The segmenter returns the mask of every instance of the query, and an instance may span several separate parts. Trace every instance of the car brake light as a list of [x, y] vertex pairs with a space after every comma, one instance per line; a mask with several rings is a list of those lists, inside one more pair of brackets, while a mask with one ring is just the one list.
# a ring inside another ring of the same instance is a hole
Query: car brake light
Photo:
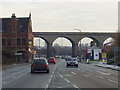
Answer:
[[36, 65], [32, 64], [31, 66], [34, 67]]
[[44, 66], [48, 67], [48, 64], [44, 65]]

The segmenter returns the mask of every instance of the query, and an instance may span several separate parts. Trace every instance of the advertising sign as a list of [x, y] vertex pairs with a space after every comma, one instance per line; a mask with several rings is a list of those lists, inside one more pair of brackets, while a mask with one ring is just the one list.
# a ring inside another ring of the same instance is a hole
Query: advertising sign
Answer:
[[106, 53], [102, 53], [102, 58], [106, 58], [107, 56], [107, 54]]
[[99, 60], [99, 49], [94, 49], [94, 60]]

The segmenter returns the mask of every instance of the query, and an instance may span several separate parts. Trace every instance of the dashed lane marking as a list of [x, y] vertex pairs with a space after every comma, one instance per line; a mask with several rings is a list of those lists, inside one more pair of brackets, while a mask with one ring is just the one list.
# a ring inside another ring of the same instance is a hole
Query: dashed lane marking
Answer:
[[47, 84], [45, 88], [48, 88], [48, 84]]
[[96, 77], [98, 77], [102, 79], [104, 79], [104, 77], [96, 75]]
[[62, 77], [64, 76], [60, 75], [61, 78], [64, 78]]
[[106, 73], [99, 71], [95, 71], [104, 75], [112, 75], [110, 73]]
[[71, 72], [73, 74], [77, 74], [75, 72]]
[[55, 67], [50, 77], [51, 77], [48, 82], [48, 83], [45, 88], [49, 88], [48, 87], [52, 79], [54, 72], [55, 74], [56, 65]]
[[64, 78], [64, 80], [66, 80], [69, 84], [70, 82], [70, 81]]
[[49, 84], [51, 81], [51, 77], [48, 82]]
[[119, 82], [109, 79], [108, 80], [114, 83], [120, 84]]
[[66, 86], [56, 87], [59, 88], [64, 88], [69, 86], [71, 85], [64, 85]]
[[76, 88], [80, 88], [78, 87], [74, 84], [72, 85]]

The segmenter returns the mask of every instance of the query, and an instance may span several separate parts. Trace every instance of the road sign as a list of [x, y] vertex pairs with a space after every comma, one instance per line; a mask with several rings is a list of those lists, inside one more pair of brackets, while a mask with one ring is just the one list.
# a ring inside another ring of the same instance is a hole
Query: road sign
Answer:
[[92, 53], [92, 49], [88, 49], [87, 53], [88, 51], [88, 53]]
[[102, 53], [102, 58], [106, 58], [107, 56], [107, 54], [106, 53]]

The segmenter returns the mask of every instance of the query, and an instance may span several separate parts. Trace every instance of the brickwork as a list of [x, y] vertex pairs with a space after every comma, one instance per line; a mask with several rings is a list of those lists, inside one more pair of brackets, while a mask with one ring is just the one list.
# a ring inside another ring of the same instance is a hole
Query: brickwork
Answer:
[[[2, 35], [2, 49], [9, 50], [15, 52], [19, 50], [22, 50], [26, 52], [26, 55], [23, 61], [24, 61], [28, 62], [32, 60], [32, 52], [31, 54], [33, 47], [33, 41], [32, 26], [31, 19], [31, 15], [30, 13], [29, 17], [22, 17], [18, 18], [14, 15], [16, 14], [12, 14], [12, 17], [10, 18], [1, 18], [0, 21], [2, 21], [2, 33], [1, 31]], [[29, 41], [31, 41], [31, 44], [29, 44]]]

